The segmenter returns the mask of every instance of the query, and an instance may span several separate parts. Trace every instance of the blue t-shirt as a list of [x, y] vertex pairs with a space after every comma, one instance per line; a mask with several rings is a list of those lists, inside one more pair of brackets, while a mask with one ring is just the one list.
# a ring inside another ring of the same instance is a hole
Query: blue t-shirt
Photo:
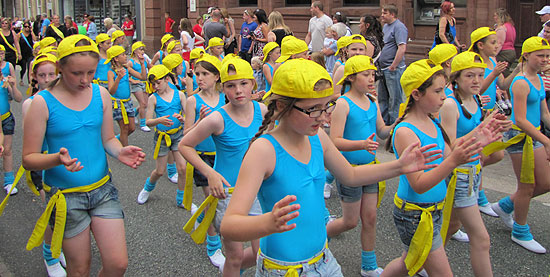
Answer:
[[[384, 46], [381, 51], [379, 59], [378, 59], [381, 69], [384, 69], [390, 66], [393, 62], [395, 58], [397, 50], [399, 45], [407, 43], [408, 35], [408, 31], [406, 26], [397, 18], [395, 21], [389, 24], [384, 24], [383, 29], [384, 36], [383, 38]], [[398, 67], [405, 67], [405, 59], [404, 56], [398, 65]]]
[[240, 33], [241, 37], [241, 47], [240, 51], [243, 52], [247, 52], [249, 49], [251, 45], [252, 40], [247, 38], [258, 26], [257, 22], [252, 21], [254, 22], [249, 23], [245, 22], [242, 25]]
[[50, 24], [50, 20], [46, 18], [46, 19], [43, 20], [41, 27], [41, 33], [43, 37], [45, 35], [45, 31], [44, 27], [48, 27]]

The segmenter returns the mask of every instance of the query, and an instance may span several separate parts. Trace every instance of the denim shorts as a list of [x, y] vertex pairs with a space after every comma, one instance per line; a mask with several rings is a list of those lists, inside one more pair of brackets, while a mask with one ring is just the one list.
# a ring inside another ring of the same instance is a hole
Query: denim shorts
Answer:
[[[512, 145], [507, 148], [506, 149], [509, 154], [523, 153], [523, 146], [525, 142], [525, 139], [522, 141]], [[503, 133], [503, 141], [507, 141], [512, 138], [521, 133], [521, 131], [513, 129], [511, 129], [508, 131]], [[533, 149], [535, 149], [539, 148], [543, 146], [541, 142], [534, 140], [533, 141]]]
[[477, 201], [479, 192], [479, 188], [481, 181], [481, 171], [477, 174], [475, 173], [476, 169], [475, 166], [469, 165], [463, 165], [459, 168], [471, 168], [473, 171], [473, 182], [471, 188], [469, 184], [470, 175], [465, 173], [457, 172], [457, 179], [454, 200], [453, 207], [458, 208], [463, 208], [473, 206], [477, 204]]
[[3, 120], [2, 123], [2, 130], [4, 135], [12, 135], [14, 134], [15, 126], [15, 119], [12, 113], [10, 116]]
[[[126, 109], [127, 115], [130, 119], [130, 117], [135, 117], [135, 110], [133, 106], [132, 100], [130, 100], [123, 103]], [[122, 111], [120, 105], [117, 106], [117, 108], [114, 108], [114, 100], [112, 100], [113, 102], [113, 119], [116, 121], [121, 121], [123, 120]], [[118, 102], [117, 100], [117, 104], [120, 104], [119, 100]]]
[[340, 266], [329, 249], [326, 247], [313, 257], [316, 257], [322, 253], [323, 253], [323, 257], [317, 262], [313, 264], [308, 264], [309, 259], [304, 261], [296, 262], [286, 262], [277, 260], [267, 257], [264, 253], [260, 252], [257, 257], [256, 273], [255, 277], [283, 277], [287, 272], [286, 270], [268, 269], [264, 266], [264, 260], [267, 259], [280, 265], [286, 266], [290, 266], [302, 264], [303, 268], [297, 269], [299, 276], [339, 276], [343, 276]]
[[130, 87], [131, 93], [141, 92], [145, 92], [146, 91], [146, 87], [144, 82], [139, 82], [141, 83], [133, 84], [131, 82]]
[[[230, 200], [232, 195], [228, 193], [228, 189], [225, 189], [226, 198], [224, 199], [219, 199], [218, 202], [216, 209], [216, 213], [214, 219], [213, 224], [216, 229], [219, 233], [222, 220], [228, 205], [229, 205]], [[260, 204], [257, 198], [258, 197], [256, 197], [248, 214], [250, 216], [255, 216], [263, 214]]]
[[[166, 144], [166, 140], [162, 139], [158, 155], [160, 157], [167, 155], [169, 151], [178, 151], [178, 145], [181, 140], [183, 137], [183, 129], [180, 129], [179, 131], [174, 134], [170, 135], [171, 142], [171, 146], [169, 148]], [[156, 130], [153, 135], [154, 137], [154, 142], [156, 146], [159, 134]]]
[[[193, 172], [193, 176], [194, 182], [197, 187], [201, 187], [208, 186], [208, 181], [206, 177], [200, 171], [195, 169]], [[203, 161], [211, 167], [213, 168], [215, 160], [215, 155], [213, 155], [199, 154], [199, 155]]]
[[[393, 216], [396, 227], [402, 241], [407, 251], [411, 243], [411, 241], [418, 227], [421, 217], [422, 211], [418, 210], [412, 211], [406, 211], [394, 205]], [[434, 227], [433, 233], [432, 246], [430, 251], [434, 251], [443, 245], [443, 241], [440, 233], [442, 225], [443, 217], [442, 210], [437, 210], [432, 212], [433, 225]], [[412, 203], [424, 208], [432, 206], [438, 203], [430, 203], [424, 204]]]
[[362, 194], [367, 193], [372, 193], [370, 194], [378, 193], [379, 189], [379, 183], [362, 186], [353, 187], [355, 186], [348, 186], [341, 184], [336, 178], [336, 186], [342, 202], [349, 203], [353, 203], [358, 201], [362, 199]]
[[[102, 186], [89, 192], [77, 192], [64, 194], [67, 205], [67, 214], [65, 227], [64, 238], [71, 238], [79, 234], [90, 225], [92, 216], [108, 219], [123, 219], [124, 215], [118, 197], [118, 191], [114, 186], [110, 180]], [[51, 191], [46, 193], [47, 202], [55, 192], [55, 187]], [[49, 223], [53, 228], [55, 221], [55, 212], [53, 212]]]

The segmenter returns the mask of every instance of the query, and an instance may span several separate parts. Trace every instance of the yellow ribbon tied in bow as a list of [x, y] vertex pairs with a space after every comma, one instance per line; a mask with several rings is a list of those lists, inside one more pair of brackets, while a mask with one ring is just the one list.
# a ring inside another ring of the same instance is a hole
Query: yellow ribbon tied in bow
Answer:
[[[186, 182], [185, 181], [184, 196], [183, 202], [185, 210], [190, 210], [192, 205], [193, 186], [193, 182], [194, 166], [189, 163], [187, 163], [186, 168], [186, 174], [185, 178]], [[202, 155], [206, 155], [215, 156], [217, 152], [207, 152], [197, 151], [197, 154]]]
[[[264, 266], [266, 269], [275, 270], [283, 270], [287, 272], [284, 276], [285, 277], [299, 277], [298, 269], [304, 268], [302, 264], [294, 265], [281, 265], [275, 262], [268, 259], [264, 259], [263, 262]], [[318, 262], [323, 258], [325, 252], [321, 252], [321, 253], [307, 262], [308, 265], [312, 265]], [[261, 249], [259, 251], [261, 254]]]
[[158, 132], [158, 136], [157, 141], [155, 146], [153, 158], [156, 160], [158, 157], [162, 140], [164, 140], [166, 144], [167, 147], [171, 147], [172, 143], [170, 136], [171, 135], [176, 134], [181, 128], [182, 130], [182, 126], [179, 127], [165, 131], [163, 131], [155, 130]]
[[[520, 182], [527, 184], [532, 184], [535, 182], [534, 173], [534, 158], [533, 139], [525, 133], [518, 127], [515, 125], [511, 128], [522, 132], [505, 142], [500, 141], [494, 142], [486, 146], [482, 151], [483, 155], [488, 156], [495, 152], [506, 149], [510, 146], [525, 140], [523, 147], [522, 160], [521, 172], [520, 177]], [[540, 126], [536, 128], [540, 131]]]
[[132, 98], [124, 99], [120, 99], [112, 97], [111, 98], [113, 101], [113, 109], [117, 109], [119, 104], [120, 104], [121, 111], [123, 118], [123, 122], [125, 125], [129, 124], [128, 115], [124, 103], [130, 101], [131, 99]]
[[[60, 256], [66, 221], [67, 207], [66, 200], [64, 194], [79, 192], [89, 192], [102, 186], [110, 180], [110, 175], [108, 174], [100, 180], [92, 184], [79, 187], [64, 189], [59, 189], [50, 199], [45, 210], [37, 222], [33, 231], [27, 243], [26, 248], [29, 251], [36, 247], [40, 246], [42, 243], [45, 230], [54, 208], [56, 209], [55, 220], [52, 237], [51, 244], [52, 257], [57, 258]], [[52, 188], [44, 184], [44, 189], [49, 192]]]

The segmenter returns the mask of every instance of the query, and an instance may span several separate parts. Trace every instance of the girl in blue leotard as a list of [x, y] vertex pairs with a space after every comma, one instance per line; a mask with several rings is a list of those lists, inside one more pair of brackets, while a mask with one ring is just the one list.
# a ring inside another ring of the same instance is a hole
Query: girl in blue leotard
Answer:
[[[146, 80], [130, 76], [130, 87], [131, 91], [134, 95], [138, 101], [139, 105], [138, 109], [140, 128], [142, 131], [147, 132], [151, 131], [149, 127], [145, 123], [145, 117], [147, 105], [148, 96], [146, 90]], [[146, 70], [150, 70], [151, 66], [144, 58], [145, 48], [145, 44], [140, 41], [133, 43], [132, 48], [131, 57], [129, 60], [127, 67], [130, 67], [137, 72], [141, 74], [141, 66], [140, 59], [142, 59]]]
[[[320, 128], [328, 119], [335, 106], [331, 78], [326, 69], [314, 62], [302, 59], [293, 59], [283, 63], [275, 73], [273, 86], [268, 97], [269, 102], [268, 111], [258, 134], [259, 138], [252, 143], [243, 161], [231, 202], [222, 223], [222, 235], [234, 241], [246, 241], [260, 238], [260, 249], [256, 267], [256, 276], [271, 276], [270, 274], [308, 275], [314, 273], [321, 276], [342, 276], [340, 267], [326, 246], [327, 238], [323, 210], [325, 206], [323, 196], [324, 172], [325, 166], [343, 183], [349, 186], [359, 186], [380, 181], [407, 172], [412, 172], [430, 167], [424, 164], [438, 157], [429, 157], [435, 152], [425, 152], [430, 146], [418, 148], [416, 144], [408, 148], [400, 160], [377, 165], [367, 165], [352, 167]], [[248, 213], [257, 195], [264, 213], [259, 216], [248, 216]], [[262, 135], [273, 120], [278, 120], [280, 124], [266, 134]]]
[[275, 62], [281, 55], [281, 50], [279, 46], [276, 42], [269, 42], [264, 46], [263, 51], [264, 55], [263, 62], [263, 66], [262, 70], [266, 80], [266, 92], [270, 90], [273, 79], [274, 72], [279, 64]]
[[155, 65], [158, 61], [162, 65], [162, 61], [167, 54], [166, 49], [168, 45], [170, 42], [175, 40], [175, 38], [170, 34], [165, 34], [161, 39], [161, 48], [153, 57], [151, 61], [151, 65]]
[[[117, 197], [118, 193], [111, 181], [106, 153], [135, 169], [145, 160], [145, 155], [140, 148], [133, 146], [124, 147], [114, 136], [110, 94], [103, 88], [91, 82], [99, 59], [98, 50], [94, 42], [84, 35], [74, 35], [64, 39], [59, 45], [57, 69], [60, 75], [49, 87], [36, 95], [28, 112], [34, 116], [25, 118], [23, 144], [23, 166], [30, 170], [44, 170], [44, 187], [50, 189], [47, 195], [50, 200], [48, 207], [52, 208], [58, 205], [66, 204], [66, 220], [62, 217], [50, 218], [51, 209], [47, 209], [34, 231], [26, 246], [29, 250], [42, 244], [42, 235], [45, 228], [53, 228], [53, 236], [51, 249], [53, 257], [59, 257], [62, 244], [67, 261], [67, 275], [90, 275], [91, 249], [91, 231], [100, 250], [102, 265], [99, 275], [121, 276], [125, 272], [128, 262], [122, 209]], [[50, 153], [44, 155], [41, 150], [45, 138]], [[53, 224], [65, 220], [64, 229], [60, 229], [58, 224]]]
[[2, 75], [4, 78], [10, 76], [14, 76], [14, 71], [15, 73], [14, 66], [12, 64], [4, 59], [5, 57], [5, 47], [2, 45], [0, 45], [0, 67]]
[[[214, 224], [218, 230], [228, 204], [231, 198], [232, 188], [235, 184], [243, 158], [248, 148], [250, 141], [257, 132], [262, 122], [266, 109], [264, 105], [251, 100], [252, 92], [255, 87], [255, 81], [252, 68], [248, 62], [239, 58], [226, 58], [221, 69], [221, 79], [224, 92], [229, 102], [224, 106], [204, 119], [186, 135], [180, 144], [180, 150], [189, 162], [208, 177], [208, 184], [210, 192], [213, 196], [219, 199], [216, 209]], [[224, 266], [220, 268], [224, 276], [233, 276], [238, 275], [240, 270], [243, 270], [254, 265], [258, 248], [258, 240], [252, 240], [252, 248], [243, 249], [243, 244], [223, 237], [226, 254], [226, 260]], [[204, 162], [196, 152], [194, 148], [197, 144], [212, 135], [216, 148], [216, 159], [213, 167]], [[256, 200], [256, 205], [247, 213], [254, 216], [262, 213], [260, 207]], [[228, 192], [225, 187], [231, 188]]]
[[112, 46], [112, 42], [108, 34], [102, 33], [97, 35], [96, 42], [98, 46], [100, 59], [98, 63], [94, 77], [94, 82], [108, 89], [108, 72], [110, 68], [110, 63], [104, 64], [108, 57], [107, 50]]

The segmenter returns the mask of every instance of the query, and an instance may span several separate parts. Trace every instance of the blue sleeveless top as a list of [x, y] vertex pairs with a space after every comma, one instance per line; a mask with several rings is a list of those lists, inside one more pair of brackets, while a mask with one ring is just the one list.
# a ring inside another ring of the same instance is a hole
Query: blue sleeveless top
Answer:
[[196, 75], [194, 73], [193, 75], [193, 79], [192, 77], [193, 81], [193, 91], [194, 91], [198, 88], [198, 84], [196, 79]]
[[177, 78], [178, 84], [181, 89], [182, 90], [186, 90], [186, 83], [185, 81], [186, 75], [185, 73], [187, 69], [185, 62], [186, 61], [182, 62], [183, 70], [182, 69], [182, 74], [178, 75]]
[[[412, 189], [406, 176], [407, 175], [400, 175], [399, 184], [397, 192], [398, 197], [409, 202], [420, 203], [434, 203], [444, 201], [446, 194], [446, 184], [445, 180], [441, 180], [440, 182], [429, 190], [422, 194], [418, 194]], [[414, 132], [420, 141], [422, 147], [434, 143], [438, 145], [430, 150], [439, 150], [444, 151], [445, 143], [441, 130], [434, 121], [433, 123], [437, 131], [437, 137], [435, 138], [429, 136], [420, 130], [415, 126], [407, 122], [402, 122], [396, 125], [392, 136], [392, 146], [394, 150], [397, 160], [399, 157], [394, 145], [395, 139], [395, 134], [399, 128], [403, 127], [408, 128]], [[441, 157], [427, 164], [441, 164], [443, 157]], [[432, 170], [430, 169], [423, 171], [426, 172]]]
[[7, 77], [11, 75], [10, 68], [10, 62], [7, 62], [7, 60], [5, 66], [1, 69], [2, 75], [5, 77]]
[[[221, 93], [220, 92], [218, 104], [214, 107], [207, 104], [198, 93], [193, 95], [196, 99], [195, 118], [195, 123], [200, 117], [200, 110], [203, 105], [207, 106], [211, 109], [211, 113], [219, 109], [225, 105], [225, 94]], [[212, 136], [210, 136], [197, 145], [195, 148], [197, 151], [208, 152], [212, 152], [216, 151], [216, 147], [212, 138]]]
[[[482, 116], [482, 110], [478, 106], [475, 114], [472, 114], [470, 119], [466, 118], [461, 108], [460, 104], [456, 98], [452, 96], [449, 96], [450, 99], [453, 99], [456, 105], [459, 112], [459, 117], [457, 121], [456, 132], [456, 137], [457, 139], [466, 135], [476, 128], [477, 126], [481, 124]], [[476, 160], [467, 164], [475, 165], [479, 164], [481, 160]], [[480, 156], [477, 153], [474, 157]], [[475, 100], [477, 104], [477, 99], [476, 101], [474, 97], [474, 102]]]
[[9, 94], [9, 92], [7, 88], [3, 87], [4, 83], [4, 82], [2, 79], [0, 82], [0, 115], [4, 114], [10, 111]]
[[[41, 151], [44, 152], [48, 150], [47, 145], [45, 137], [42, 145]], [[34, 100], [34, 95], [30, 96], [28, 99], [32, 100], [30, 101]]]
[[162, 64], [163, 57], [164, 53], [163, 50], [159, 50], [159, 64]]
[[257, 196], [264, 213], [272, 211], [273, 205], [288, 195], [295, 195], [298, 199], [291, 204], [300, 204], [299, 216], [288, 223], [296, 223], [296, 228], [287, 232], [271, 234], [260, 239], [260, 249], [267, 256], [274, 259], [287, 262], [295, 262], [313, 258], [313, 256], [323, 249], [327, 238], [324, 214], [325, 204], [323, 196], [323, 191], [325, 179], [323, 149], [318, 135], [309, 136], [311, 154], [309, 162], [305, 164], [295, 159], [269, 134], [261, 135], [273, 145], [276, 155], [276, 162], [274, 170], [271, 176], [263, 181]]
[[[339, 97], [344, 99], [348, 103], [349, 109], [344, 129], [343, 138], [349, 140], [365, 140], [374, 133], [376, 133], [377, 109], [376, 104], [369, 99], [370, 105], [367, 111], [363, 109], [354, 103], [351, 99], [344, 95], [344, 96]], [[356, 151], [340, 151], [343, 155], [350, 163], [359, 165], [364, 164], [368, 164], [374, 160], [375, 156], [370, 153], [366, 150], [358, 150]], [[376, 142], [376, 135], [374, 139]]]
[[257, 101], [252, 101], [254, 109], [254, 116], [252, 121], [248, 127], [242, 127], [236, 123], [222, 107], [216, 111], [222, 115], [224, 123], [224, 131], [219, 135], [211, 135], [215, 144], [216, 153], [216, 157], [213, 169], [221, 174], [229, 183], [234, 188], [237, 179], [241, 164], [245, 154], [249, 147], [250, 141], [257, 133], [262, 123], [263, 119], [261, 109]]
[[[266, 86], [265, 90], [266, 92], [270, 91], [271, 85], [270, 83], [266, 81], [265, 84], [266, 82]], [[270, 69], [271, 77], [272, 75], [272, 81], [273, 79], [273, 70], [274, 70], [272, 66], [268, 63], [266, 63]]]
[[107, 82], [108, 80], [108, 72], [111, 68], [111, 63], [105, 64], [103, 63], [107, 60], [106, 59], [100, 58], [100, 59], [96, 68], [96, 73], [95, 71], [94, 79], [98, 79], [101, 81]]
[[452, 95], [453, 94], [453, 90], [451, 90], [451, 89], [447, 87], [446, 86], [444, 91], [447, 98], [448, 97]]
[[[129, 82], [129, 73], [127, 69], [123, 69], [126, 70], [126, 73], [119, 82], [119, 84], [116, 92], [112, 97], [125, 100], [125, 99], [129, 99], [131, 94]], [[109, 71], [114, 73], [114, 79], [118, 78], [116, 72], [111, 69], [109, 69]]]
[[177, 128], [182, 126], [181, 122], [172, 115], [176, 113], [178, 114], [182, 114], [182, 110], [181, 101], [178, 90], [172, 89], [173, 94], [172, 99], [170, 102], [165, 101], [157, 92], [153, 93], [156, 99], [155, 112], [157, 118], [168, 115], [170, 120], [173, 122], [173, 125], [169, 127], [162, 124], [157, 124], [156, 127], [159, 131], [166, 131]]
[[[493, 109], [495, 105], [496, 100], [496, 96], [497, 84], [498, 77], [493, 80], [493, 81], [482, 95], [486, 95], [490, 96], [490, 102], [489, 102], [483, 107], [486, 109]], [[486, 78], [494, 71], [487, 67], [485, 70], [484, 78]], [[493, 65], [493, 70], [496, 65], [496, 64], [492, 58], [488, 58]]]
[[38, 93], [45, 99], [48, 108], [49, 116], [45, 136], [46, 141], [50, 152], [55, 153], [59, 152], [60, 148], [64, 147], [68, 149], [71, 158], [77, 158], [85, 168], [76, 172], [70, 172], [62, 165], [51, 168], [44, 171], [44, 180], [46, 184], [63, 189], [83, 186], [91, 184], [98, 181], [108, 174], [108, 167], [106, 155], [102, 141], [101, 130], [103, 119], [103, 106], [99, 86], [95, 84], [92, 84], [93, 95], [90, 103], [83, 111], [76, 111], [68, 108], [61, 103], [48, 91], [44, 90]]
[[[140, 63], [135, 61], [134, 59], [130, 59], [130, 60], [132, 63], [132, 69], [133, 69], [139, 73], [143, 73], [141, 71], [141, 67]], [[142, 80], [133, 76], [130, 76], [131, 79], [142, 81]], [[147, 70], [147, 61], [144, 61], [144, 65], [146, 70]]]
[[[538, 74], [539, 80], [540, 89], [537, 90], [534, 86], [526, 77], [522, 76], [515, 76], [510, 86], [510, 92], [512, 105], [513, 107], [514, 103], [514, 96], [512, 88], [514, 84], [517, 80], [524, 80], [528, 83], [530, 91], [527, 98], [526, 109], [526, 118], [532, 125], [536, 127], [540, 127], [541, 114], [540, 109], [541, 101], [545, 99], [545, 92], [542, 78]], [[514, 110], [512, 106], [511, 121], [516, 125]]]

